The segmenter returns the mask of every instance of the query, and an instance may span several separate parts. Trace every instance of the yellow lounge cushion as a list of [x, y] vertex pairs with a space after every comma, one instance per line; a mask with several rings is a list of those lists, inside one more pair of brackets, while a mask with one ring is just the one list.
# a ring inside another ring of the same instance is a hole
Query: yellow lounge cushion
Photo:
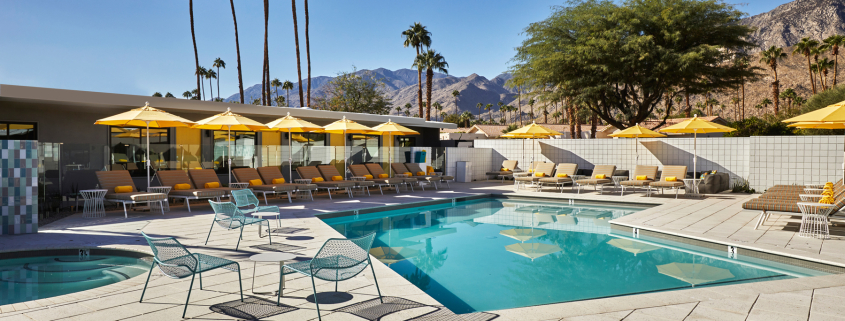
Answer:
[[343, 177], [341, 176], [332, 176], [331, 179], [333, 181], [342, 181], [343, 179]]
[[369, 180], [373, 179], [373, 175], [369, 175], [370, 174], [362, 176], [366, 178], [365, 179]]
[[204, 184], [204, 188], [218, 188], [220, 187], [220, 183], [218, 182], [209, 182]]
[[677, 177], [675, 176], [669, 176], [665, 178], [665, 181], [670, 182], [675, 182], [677, 181]]
[[252, 179], [254, 180], [249, 180], [249, 186], [259, 186], [263, 185], [263, 181], [260, 179]]
[[559, 173], [561, 174], [557, 174], [556, 177], [560, 178], [564, 178], [568, 177], [568, 174], [564, 173]]
[[115, 189], [115, 193], [129, 193], [133, 192], [133, 187], [131, 186], [116, 186]]
[[379, 174], [378, 177], [381, 178], [387, 178], [390, 176], [387, 174]]
[[835, 200], [832, 196], [823, 196], [819, 201], [819, 203], [824, 204], [832, 204], [836, 201]]
[[607, 176], [604, 174], [598, 174], [597, 176], [596, 174], [594, 178], [597, 179], [606, 179]]
[[510, 171], [510, 169], [502, 167], [500, 171]]
[[174, 190], [186, 190], [191, 189], [191, 185], [186, 183], [181, 183], [183, 184], [175, 184], [174, 186]]
[[413, 173], [409, 172], [404, 172], [406, 173], [402, 173], [410, 177], [411, 176], [413, 176]]
[[434, 170], [432, 166], [426, 166], [426, 173], [427, 171], [429, 173], [434, 172]]
[[325, 180], [321, 177], [316, 177], [311, 180], [314, 182], [322, 182]]
[[276, 178], [271, 181], [273, 185], [274, 184], [284, 184], [286, 182], [285, 179], [286, 178]]
[[545, 177], [545, 174], [542, 172], [537, 172], [533, 174], [535, 175], [533, 176], [538, 177]]
[[534, 171], [534, 169], [529, 169], [528, 171], [529, 173], [533, 173]]
[[424, 176], [426, 175], [425, 172], [419, 171], [420, 172], [416, 172], [416, 176]]
[[637, 177], [636, 175], [636, 180], [648, 180], [647, 175], [638, 175]]

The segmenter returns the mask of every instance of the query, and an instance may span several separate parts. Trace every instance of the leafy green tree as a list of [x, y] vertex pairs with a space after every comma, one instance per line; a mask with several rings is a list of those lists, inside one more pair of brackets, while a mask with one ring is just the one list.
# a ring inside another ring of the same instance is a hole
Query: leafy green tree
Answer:
[[156, 93], [152, 94], [152, 97], [163, 97], [163, 95], [159, 92], [154, 92]]
[[771, 83], [772, 87], [772, 95], [774, 103], [774, 113], [777, 114], [779, 113], [779, 85], [778, 76], [777, 72], [778, 60], [783, 60], [787, 55], [784, 53], [782, 48], [771, 46], [770, 48], [765, 50], [760, 53], [761, 57], [760, 62], [768, 65], [774, 74], [774, 81]]
[[[404, 39], [403, 47], [413, 47], [416, 51], [415, 60], [421, 53], [421, 49], [424, 45], [427, 48], [431, 46], [431, 33], [420, 22], [416, 22], [401, 34]], [[422, 92], [422, 69], [418, 67], [418, 99], [419, 113], [423, 115]]]
[[[634, 125], [646, 119], [656, 109], [667, 89], [690, 80], [707, 79], [712, 90], [729, 88], [737, 84], [741, 75], [751, 76], [753, 72], [726, 63], [735, 53], [755, 46], [746, 40], [752, 29], [737, 22], [744, 14], [725, 2], [690, 0], [624, 0], [621, 4], [604, 0], [576, 0], [567, 7], [556, 7], [548, 19], [529, 25], [525, 32], [527, 38], [517, 50], [511, 72], [515, 75], [529, 79], [536, 83], [549, 84], [558, 88], [562, 94], [594, 112], [607, 123], [621, 129]], [[614, 116], [619, 113], [627, 115], [624, 122], [617, 120]]]
[[274, 100], [276, 102], [276, 106], [279, 107], [286, 106], [286, 104], [285, 97], [277, 95]]
[[379, 78], [373, 73], [369, 71], [358, 73], [356, 69], [351, 72], [343, 72], [323, 86], [325, 94], [316, 98], [317, 105], [326, 110], [352, 112], [374, 114], [388, 114], [392, 106], [391, 99], [386, 96], [386, 86], [381, 78]]
[[807, 61], [808, 70], [808, 74], [811, 81], [812, 91], [815, 96], [816, 92], [816, 87], [811, 64], [810, 57], [813, 51], [819, 46], [819, 41], [804, 37], [798, 42], [793, 47], [792, 55], [800, 54], [806, 57]]
[[[432, 49], [428, 49], [427, 51], [417, 56], [417, 58], [412, 65], [420, 70], [425, 69], [426, 71], [426, 102], [427, 102], [424, 115], [427, 121], [431, 120], [431, 102], [433, 79], [435, 70], [443, 73], [448, 74], [448, 69], [447, 71], [448, 64], [443, 56]], [[423, 115], [421, 110], [421, 115]]]
[[443, 122], [454, 123], [454, 124], [463, 125], [463, 121], [460, 114], [448, 114], [443, 118]]
[[788, 136], [796, 134], [796, 130], [787, 126], [788, 124], [781, 122], [782, 119], [774, 115], [767, 115], [762, 118], [754, 116], [749, 117], [746, 119], [735, 121], [728, 124], [729, 127], [736, 129], [736, 131], [724, 134], [727, 137], [739, 137], [762, 136]]
[[834, 58], [834, 68], [833, 66], [834, 73], [833, 82], [833, 86], [837, 86], [838, 65], [838, 61], [839, 47], [845, 44], [845, 36], [841, 35], [832, 35], [824, 40], [825, 44], [831, 48], [831, 54]]

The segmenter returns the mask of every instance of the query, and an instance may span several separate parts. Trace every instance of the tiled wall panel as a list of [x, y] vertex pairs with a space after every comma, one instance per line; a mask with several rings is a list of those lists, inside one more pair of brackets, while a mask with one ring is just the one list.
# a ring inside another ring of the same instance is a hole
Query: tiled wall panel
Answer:
[[[446, 156], [446, 171], [445, 175], [452, 176], [456, 176], [456, 163], [459, 161], [467, 161], [472, 162], [473, 180], [482, 180], [486, 179], [485, 173], [490, 171], [497, 159], [494, 150], [491, 148], [466, 148], [448, 147], [445, 152]], [[501, 160], [498, 160], [498, 164], [501, 164]]]
[[38, 195], [38, 154], [36, 141], [0, 140], [0, 235], [36, 233], [38, 228], [38, 207], [37, 203]]

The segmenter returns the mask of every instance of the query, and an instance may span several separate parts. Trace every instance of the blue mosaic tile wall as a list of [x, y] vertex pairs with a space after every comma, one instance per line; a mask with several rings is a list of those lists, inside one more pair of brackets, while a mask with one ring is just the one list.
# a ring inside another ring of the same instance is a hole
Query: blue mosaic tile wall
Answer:
[[0, 140], [0, 235], [16, 234], [37, 233], [38, 225], [38, 146], [37, 141]]

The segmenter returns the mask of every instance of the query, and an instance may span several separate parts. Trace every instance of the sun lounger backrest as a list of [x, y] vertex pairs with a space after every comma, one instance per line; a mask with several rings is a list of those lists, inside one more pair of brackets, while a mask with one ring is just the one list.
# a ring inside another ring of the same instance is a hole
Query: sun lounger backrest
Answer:
[[394, 172], [394, 174], [402, 174], [407, 172], [411, 172], [413, 174], [415, 173], [413, 172], [412, 172], [404, 165], [406, 164], [400, 163], [391, 163], [391, 166]]
[[576, 174], [578, 168], [578, 164], [566, 163], [559, 163], [555, 171], [555, 177], [559, 174], [566, 174], [570, 177]]
[[350, 165], [348, 166], [353, 175], [357, 176], [362, 177], [366, 175], [371, 175], [366, 166], [362, 164], [353, 164], [355, 165]]
[[214, 170], [208, 169], [193, 169], [189, 170], [189, 174], [196, 188], [201, 189], [205, 188], [205, 184], [214, 182], [219, 183], [221, 188], [223, 186], [220, 182], [218, 177]]
[[638, 176], [646, 175], [648, 180], [654, 180], [657, 174], [658, 170], [658, 166], [638, 165], [635, 168], [634, 174], [632, 178], [635, 179], [637, 175]]
[[237, 181], [243, 183], [247, 183], [252, 180], [259, 179], [257, 180], [262, 180], [263, 183], [268, 183], [271, 181], [264, 181], [260, 176], [257, 170], [253, 168], [239, 168], [233, 169], [233, 173], [235, 176]]
[[553, 174], [554, 169], [556, 164], [552, 163], [547, 163], [543, 162], [543, 163], [538, 164], [534, 171], [534, 173], [544, 173], [547, 177], [551, 177]]
[[96, 174], [98, 180], [101, 188], [107, 190], [107, 194], [115, 194], [115, 187], [120, 186], [132, 186], [132, 192], [138, 192], [137, 188], [136, 188], [132, 179], [127, 170], [119, 170], [115, 171], [97, 171]]
[[378, 175], [382, 174], [386, 174], [383, 169], [381, 165], [374, 163], [369, 163], [364, 165], [366, 166], [366, 167], [371, 174], [377, 177]]
[[406, 168], [410, 171], [416, 175], [417, 172], [425, 172], [418, 163], [405, 163]]
[[661, 181], [665, 181], [666, 177], [670, 177], [674, 176], [679, 182], [686, 177], [687, 166], [664, 166], [661, 176]]
[[334, 165], [319, 165], [317, 167], [319, 171], [322, 175], [323, 179], [327, 181], [331, 181], [333, 176], [340, 176], [345, 178], [343, 174], [342, 176]]
[[594, 178], [596, 175], [600, 175], [604, 174], [608, 180], [609, 179], [613, 176], [613, 175], [615, 171], [616, 167], [615, 165], [596, 165], [593, 170], [591, 175], [590, 178]]
[[301, 166], [296, 168], [296, 170], [302, 178], [307, 179], [313, 179], [319, 177], [323, 178], [316, 166]]
[[272, 180], [280, 178], [284, 178], [279, 168], [275, 166], [268, 166], [264, 167], [259, 167], [257, 170], [264, 182], [272, 182]]
[[195, 188], [188, 175], [184, 170], [163, 170], [157, 172], [158, 177], [160, 182], [162, 186], [166, 186], [173, 187], [178, 184], [187, 184], [191, 185], [191, 189]]
[[511, 171], [515, 169], [517, 167], [518, 163], [518, 161], [514, 160], [504, 160], [502, 164], [502, 168], [506, 168]]
[[530, 170], [536, 169], [538, 165], [543, 164], [541, 163], [545, 163], [540, 161], [536, 161], [532, 163], [529, 169]]

